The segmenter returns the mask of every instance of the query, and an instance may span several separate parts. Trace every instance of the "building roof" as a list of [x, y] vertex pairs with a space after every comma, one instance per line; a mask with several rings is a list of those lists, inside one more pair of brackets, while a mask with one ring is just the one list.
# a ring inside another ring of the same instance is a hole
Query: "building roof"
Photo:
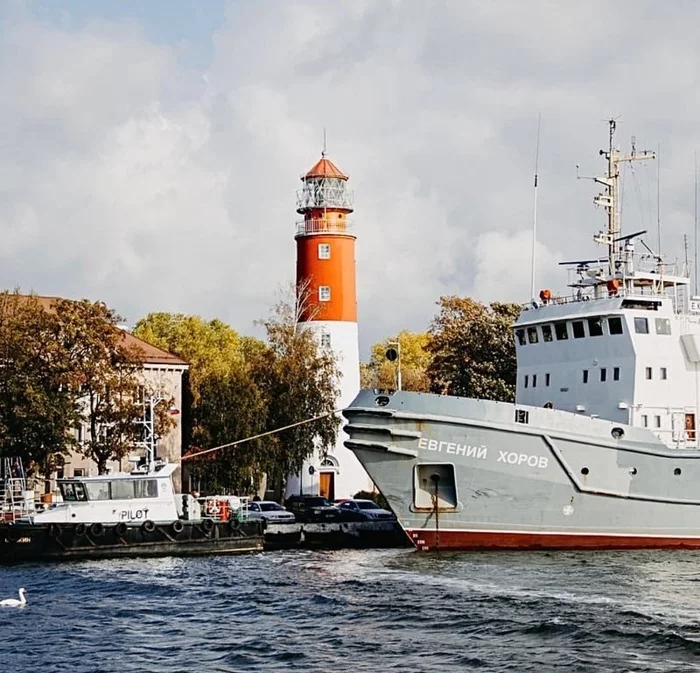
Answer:
[[348, 180], [348, 176], [343, 173], [328, 159], [323, 156], [302, 178], [302, 180], [319, 177], [332, 178], [337, 178], [343, 180]]
[[[175, 355], [137, 337], [126, 330], [121, 330], [126, 347], [137, 349], [143, 354], [143, 362], [145, 365], [150, 364], [169, 365], [181, 367], [182, 366], [188, 366], [189, 363]], [[60, 298], [57, 297], [35, 296], [45, 310], [51, 311], [55, 302]]]

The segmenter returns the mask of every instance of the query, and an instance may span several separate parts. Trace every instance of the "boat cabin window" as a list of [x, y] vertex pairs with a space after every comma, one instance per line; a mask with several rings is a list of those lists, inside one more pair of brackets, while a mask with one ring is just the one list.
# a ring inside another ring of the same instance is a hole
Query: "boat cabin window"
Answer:
[[568, 340], [568, 331], [566, 322], [558, 322], [554, 324], [556, 336], [557, 340]]
[[157, 480], [153, 479], [140, 479], [134, 483], [135, 492], [136, 498], [154, 498], [158, 496], [158, 487]]
[[616, 335], [623, 334], [623, 327], [622, 318], [619, 316], [612, 316], [608, 318], [608, 323], [609, 333], [612, 335]]
[[635, 332], [639, 334], [648, 334], [649, 332], [648, 319], [644, 317], [634, 317]]
[[124, 500], [138, 498], [153, 498], [158, 496], [157, 480], [153, 479], [124, 479], [120, 480], [110, 481], [112, 500]]
[[618, 367], [614, 367], [613, 370], [613, 380], [615, 381], [619, 381], [620, 379], [620, 368]]
[[572, 321], [573, 334], [574, 338], [578, 339], [585, 337], [585, 332], [584, 325], [583, 321]]
[[592, 337], [603, 336], [603, 329], [601, 317], [597, 316], [598, 317], [588, 318], [589, 335]]
[[601, 368], [600, 371], [600, 381], [602, 382], [606, 382], [607, 378], [607, 369], [605, 368]]
[[656, 334], [663, 335], [671, 335], [671, 327], [670, 320], [666, 318], [656, 318], [655, 320]]
[[552, 333], [552, 329], [551, 325], [542, 325], [542, 333], [543, 341], [546, 342], [551, 342], [553, 339]]
[[59, 485], [64, 502], [65, 501], [73, 502], [78, 501], [86, 501], [87, 497], [85, 489], [82, 483], [64, 482]]
[[519, 345], [526, 345], [525, 330], [523, 329], [517, 329], [515, 332]]
[[528, 327], [527, 329], [528, 335], [528, 339], [529, 343], [533, 344], [538, 342], [538, 339], [537, 328], [533, 326], [534, 327]]
[[625, 309], [648, 310], [654, 311], [658, 310], [661, 302], [657, 301], [634, 300], [626, 299], [621, 303], [621, 308]]
[[106, 481], [87, 482], [86, 487], [89, 499], [92, 500], [110, 500], [110, 493], [109, 482], [105, 480]]

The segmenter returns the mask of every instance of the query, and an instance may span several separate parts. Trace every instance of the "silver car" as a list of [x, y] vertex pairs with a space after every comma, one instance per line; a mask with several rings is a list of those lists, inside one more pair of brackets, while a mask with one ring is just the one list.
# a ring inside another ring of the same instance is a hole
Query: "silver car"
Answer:
[[294, 514], [286, 509], [281, 505], [272, 501], [254, 501], [248, 503], [248, 516], [252, 519], [262, 519], [270, 523], [294, 523], [296, 519]]
[[346, 499], [335, 503], [340, 510], [346, 513], [350, 512], [360, 520], [396, 520], [395, 515], [391, 512], [382, 508], [373, 501], [364, 499]]

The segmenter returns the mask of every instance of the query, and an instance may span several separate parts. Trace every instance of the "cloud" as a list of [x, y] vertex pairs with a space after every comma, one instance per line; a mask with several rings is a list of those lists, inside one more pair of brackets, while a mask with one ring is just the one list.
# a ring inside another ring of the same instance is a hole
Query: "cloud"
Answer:
[[[638, 147], [661, 148], [662, 239], [666, 251], [683, 255], [682, 234], [692, 233], [693, 155], [698, 143], [698, 46], [694, 33], [700, 7], [678, 1], [669, 9], [651, 1], [565, 5], [555, 2], [320, 2], [290, 1], [281, 4], [231, 2], [213, 39], [212, 60], [204, 67], [183, 62], [177, 44], [152, 40], [143, 25], [133, 18], [51, 22], [32, 4], [7, 14], [0, 38], [0, 143], [0, 287], [19, 285], [44, 293], [102, 298], [132, 321], [152, 310], [176, 310], [220, 317], [248, 334], [275, 300], [275, 289], [294, 278], [295, 193], [299, 176], [318, 159], [323, 127], [328, 129], [330, 157], [349, 175], [355, 192], [360, 329], [363, 355], [372, 343], [402, 328], [425, 329], [441, 294], [470, 294], [481, 299], [527, 301], [530, 290], [530, 232], [537, 115], [543, 116], [540, 161], [538, 283], [559, 292], [567, 278], [554, 264], [558, 259], [599, 254], [591, 235], [604, 226], [603, 215], [590, 208], [596, 186], [575, 181], [576, 162], [585, 176], [604, 170], [596, 151], [606, 143], [605, 117], [622, 114], [617, 139], [626, 147], [635, 134]], [[625, 174], [624, 225], [627, 231], [650, 228], [649, 243], [656, 243], [656, 164]]]

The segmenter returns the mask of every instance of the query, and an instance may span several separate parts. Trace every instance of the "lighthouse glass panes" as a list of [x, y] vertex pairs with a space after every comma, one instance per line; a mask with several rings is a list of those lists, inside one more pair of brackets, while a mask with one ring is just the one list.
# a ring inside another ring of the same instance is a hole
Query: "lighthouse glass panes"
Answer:
[[330, 244], [323, 243], [318, 245], [318, 259], [331, 259], [331, 248]]
[[328, 302], [331, 298], [331, 288], [328, 286], [319, 286], [319, 301]]

